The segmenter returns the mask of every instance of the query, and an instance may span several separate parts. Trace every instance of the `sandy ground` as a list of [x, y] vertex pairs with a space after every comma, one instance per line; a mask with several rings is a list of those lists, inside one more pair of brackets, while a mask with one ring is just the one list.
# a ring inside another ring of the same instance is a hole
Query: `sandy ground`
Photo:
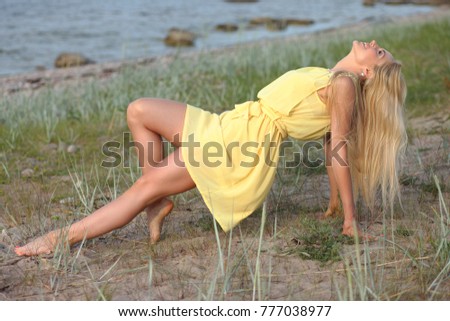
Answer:
[[[225, 270], [230, 279], [225, 280], [219, 268], [219, 259], [215, 234], [211, 227], [204, 229], [201, 222], [207, 222], [210, 214], [195, 190], [184, 200], [176, 199], [177, 206], [166, 221], [161, 242], [154, 246], [149, 246], [144, 215], [140, 216], [127, 226], [102, 237], [89, 241], [80, 249], [80, 245], [75, 246], [69, 254], [62, 256], [62, 261], [51, 256], [43, 256], [36, 258], [22, 258], [14, 255], [11, 245], [19, 243], [23, 234], [15, 228], [5, 229], [0, 238], [0, 299], [7, 300], [190, 300], [206, 299], [251, 300], [253, 293], [252, 275], [255, 270], [260, 215], [256, 213], [243, 222], [232, 236], [220, 233]], [[336, 293], [336, 284], [345, 284], [346, 278], [344, 262], [326, 263], [305, 259], [289, 251], [295, 249], [293, 222], [298, 221], [301, 215], [318, 220], [326, 205], [326, 175], [321, 174], [305, 177], [300, 189], [286, 186], [279, 180], [274, 184], [272, 193], [268, 200], [268, 216], [260, 260], [262, 299], [279, 300], [337, 300], [341, 294]], [[430, 208], [439, 208], [434, 194], [420, 192], [417, 186], [429, 180], [426, 168], [432, 165], [443, 186], [450, 186], [450, 163], [445, 161], [449, 156], [449, 149], [442, 147], [450, 141], [450, 135], [427, 134], [413, 140], [408, 151], [408, 175], [418, 180], [413, 185], [403, 186], [403, 197], [407, 200], [406, 211], [419, 208], [425, 213], [430, 213]], [[369, 246], [369, 254], [375, 265], [388, 266], [384, 278], [398, 277], [400, 272], [409, 281], [408, 271], [416, 267], [402, 254], [399, 259], [394, 256], [385, 261], [377, 262], [379, 243], [375, 242]], [[363, 215], [359, 220], [374, 235], [380, 235], [382, 228], [382, 217]], [[396, 239], [405, 249], [415, 242], [413, 236]], [[410, 220], [396, 216], [394, 225], [411, 224]], [[35, 193], [33, 185], [24, 183], [24, 192]], [[449, 293], [450, 283], [448, 279], [440, 288]], [[424, 299], [414, 292], [410, 299]], [[448, 188], [444, 193], [444, 199], [450, 199]], [[347, 246], [343, 251], [354, 251], [353, 246]], [[415, 156], [420, 149], [420, 164]], [[51, 211], [55, 213], [63, 209], [55, 207]], [[211, 284], [216, 284], [216, 288], [211, 288]]]

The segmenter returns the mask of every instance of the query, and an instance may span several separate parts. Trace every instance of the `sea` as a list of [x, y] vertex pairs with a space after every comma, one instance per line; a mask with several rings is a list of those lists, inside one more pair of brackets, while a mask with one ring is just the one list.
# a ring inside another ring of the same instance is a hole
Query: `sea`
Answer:
[[[372, 7], [363, 6], [362, 0], [261, 0], [251, 3], [233, 3], [222, 0], [0, 0], [0, 76], [30, 72], [38, 68], [52, 69], [56, 58], [62, 52], [77, 52], [96, 62], [118, 61], [164, 55], [179, 50], [165, 45], [163, 41], [170, 28], [178, 28], [190, 30], [198, 36], [193, 47], [181, 50], [195, 50], [214, 49], [251, 41], [295, 35], [336, 28], [366, 20], [385, 21], [389, 19], [432, 11], [433, 7], [410, 5], [389, 5], [377, 4]], [[257, 17], [312, 19], [316, 23], [306, 26], [291, 26], [281, 31], [270, 31], [264, 28], [246, 28], [249, 20]], [[214, 26], [229, 23], [239, 25], [239, 31], [231, 33], [216, 31]]]

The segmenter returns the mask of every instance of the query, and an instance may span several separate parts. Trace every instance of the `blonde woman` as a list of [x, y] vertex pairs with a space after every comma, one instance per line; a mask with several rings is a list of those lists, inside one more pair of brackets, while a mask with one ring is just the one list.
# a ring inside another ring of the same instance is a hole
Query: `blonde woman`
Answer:
[[[342, 234], [352, 236], [361, 232], [355, 223], [355, 194], [360, 192], [368, 205], [373, 206], [377, 190], [381, 190], [383, 205], [392, 205], [399, 189], [398, 182], [399, 159], [404, 150], [406, 139], [403, 112], [406, 88], [401, 72], [401, 65], [393, 59], [392, 54], [373, 41], [369, 43], [354, 41], [350, 52], [331, 69], [310, 67], [289, 71], [260, 91], [257, 100], [236, 105], [234, 109], [217, 115], [186, 104], [160, 99], [138, 99], [130, 104], [127, 111], [128, 124], [136, 144], [143, 174], [124, 194], [85, 218], [65, 228], [53, 231], [15, 250], [18, 255], [29, 256], [52, 252], [60, 240], [72, 244], [99, 236], [126, 225], [142, 211], [146, 210], [151, 244], [159, 240], [164, 219], [172, 210], [173, 204], [167, 197], [197, 187], [212, 214], [224, 231], [228, 231], [253, 212], [264, 200], [274, 179], [281, 142], [288, 136], [303, 140], [325, 138], [327, 165], [330, 187], [330, 201], [325, 216], [334, 215], [342, 206], [344, 217]], [[162, 136], [176, 147], [175, 151], [163, 160]]]

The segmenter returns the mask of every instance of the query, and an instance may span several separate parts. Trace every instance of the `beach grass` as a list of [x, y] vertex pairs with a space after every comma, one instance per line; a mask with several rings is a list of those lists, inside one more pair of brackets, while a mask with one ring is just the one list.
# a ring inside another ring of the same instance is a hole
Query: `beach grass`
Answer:
[[[364, 207], [360, 206], [360, 220], [375, 233], [383, 234], [376, 242], [350, 240], [339, 235], [340, 220], [318, 221], [318, 214], [323, 212], [327, 204], [325, 171], [303, 168], [287, 169], [280, 167], [271, 195], [262, 208], [227, 235], [219, 231], [194, 190], [174, 197], [180, 213], [174, 213], [178, 220], [167, 219], [165, 236], [157, 246], [148, 246], [144, 218], [139, 217], [127, 227], [91, 241], [84, 241], [71, 251], [61, 242], [53, 258], [39, 258], [35, 266], [26, 258], [24, 273], [10, 276], [16, 290], [10, 290], [9, 299], [41, 299], [64, 298], [74, 293], [78, 299], [196, 299], [205, 300], [248, 299], [303, 300], [307, 299], [374, 300], [448, 300], [450, 291], [449, 198], [449, 127], [415, 128], [409, 126], [410, 139], [415, 147], [409, 149], [408, 167], [402, 181], [404, 187], [403, 210], [397, 206], [392, 217], [382, 213], [366, 214]], [[188, 58], [183, 55], [161, 66], [128, 66], [107, 81], [91, 81], [60, 88], [48, 88], [31, 93], [11, 95], [0, 99], [0, 199], [2, 244], [16, 245], [52, 229], [64, 226], [87, 215], [122, 193], [140, 176], [135, 153], [124, 153], [121, 165], [115, 168], [103, 168], [100, 163], [107, 157], [102, 152], [103, 143], [114, 140], [120, 141], [127, 130], [125, 113], [128, 103], [140, 97], [162, 97], [184, 102], [218, 113], [233, 108], [235, 103], [255, 99], [259, 89], [288, 70], [308, 66], [332, 67], [336, 61], [347, 53], [353, 39], [369, 40], [376, 39], [402, 62], [408, 86], [407, 113], [409, 119], [449, 114], [449, 18], [435, 20], [371, 27], [356, 31], [336, 32], [299, 40], [272, 41], [239, 47], [221, 52], [199, 54]], [[76, 146], [76, 152], [67, 152], [68, 145]]]

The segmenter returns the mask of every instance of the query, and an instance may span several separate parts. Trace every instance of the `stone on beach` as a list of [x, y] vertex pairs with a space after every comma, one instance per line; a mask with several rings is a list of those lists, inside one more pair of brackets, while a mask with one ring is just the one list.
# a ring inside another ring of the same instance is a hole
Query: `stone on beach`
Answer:
[[75, 145], [72, 144], [67, 147], [67, 152], [70, 153], [74, 153], [78, 151], [78, 147]]
[[24, 177], [32, 177], [34, 174], [34, 170], [30, 168], [28, 168], [24, 169], [21, 173], [21, 176]]

